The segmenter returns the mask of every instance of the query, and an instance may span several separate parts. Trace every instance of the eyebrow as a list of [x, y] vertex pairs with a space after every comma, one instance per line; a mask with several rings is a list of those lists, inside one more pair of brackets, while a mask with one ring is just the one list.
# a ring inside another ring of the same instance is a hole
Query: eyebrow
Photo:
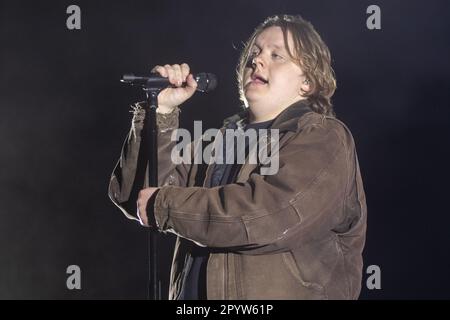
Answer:
[[[276, 49], [285, 50], [287, 49], [283, 46], [278, 45], [276, 44], [272, 44], [274, 45], [269, 45], [269, 47], [274, 47]], [[254, 46], [258, 47], [258, 49], [261, 49], [261, 45], [260, 45], [255, 42], [253, 45]]]

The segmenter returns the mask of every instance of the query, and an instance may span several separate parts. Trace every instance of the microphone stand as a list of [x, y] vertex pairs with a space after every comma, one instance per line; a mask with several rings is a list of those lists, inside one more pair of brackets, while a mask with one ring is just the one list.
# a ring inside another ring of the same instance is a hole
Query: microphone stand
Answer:
[[[144, 146], [144, 153], [148, 161], [148, 177], [149, 187], [158, 187], [158, 161], [156, 111], [158, 107], [158, 101], [157, 97], [160, 91], [168, 85], [168, 80], [160, 76], [146, 77], [135, 76], [132, 74], [123, 75], [121, 82], [132, 85], [137, 85], [142, 87], [146, 94], [145, 116], [141, 146]], [[148, 298], [155, 300], [161, 300], [161, 282], [157, 268], [157, 263], [158, 259], [157, 252], [157, 246], [158, 234], [149, 228], [148, 233], [148, 247], [149, 269]], [[195, 76], [198, 86], [196, 91], [204, 92], [208, 92], [215, 89], [217, 85], [217, 78], [214, 74], [208, 73], [200, 73]]]
[[[144, 129], [143, 143], [148, 160], [148, 179], [149, 187], [158, 187], [158, 160], [156, 110], [158, 106], [158, 101], [157, 97], [161, 89], [159, 88], [154, 88], [145, 86], [143, 89], [146, 94], [146, 99]], [[157, 246], [158, 237], [157, 233], [149, 228], [148, 231], [148, 247], [149, 269], [148, 298], [154, 300], [161, 300], [161, 281], [158, 276], [157, 261], [158, 261]]]

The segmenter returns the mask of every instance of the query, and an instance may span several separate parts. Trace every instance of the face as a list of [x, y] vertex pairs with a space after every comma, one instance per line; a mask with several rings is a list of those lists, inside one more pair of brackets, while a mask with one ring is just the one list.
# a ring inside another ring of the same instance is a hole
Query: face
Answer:
[[[308, 91], [309, 87], [304, 81], [306, 79], [301, 68], [292, 60], [284, 43], [284, 39], [282, 29], [277, 26], [272, 26], [264, 30], [256, 37], [255, 42], [250, 52], [249, 62], [244, 70], [243, 85], [244, 93], [248, 103], [254, 121], [258, 122], [272, 119], [287, 107], [297, 101], [305, 98], [302, 94], [301, 90]], [[289, 48], [294, 48], [293, 38], [289, 32], [288, 37]], [[251, 62], [253, 58], [254, 63]]]

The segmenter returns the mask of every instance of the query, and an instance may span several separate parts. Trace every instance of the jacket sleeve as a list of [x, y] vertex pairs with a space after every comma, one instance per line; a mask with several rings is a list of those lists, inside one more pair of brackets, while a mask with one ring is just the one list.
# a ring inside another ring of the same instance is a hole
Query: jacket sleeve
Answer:
[[161, 188], [155, 200], [154, 209], [157, 226], [160, 230], [174, 233], [204, 246], [237, 251], [253, 250], [255, 254], [287, 250], [295, 238], [295, 245], [310, 240], [325, 230], [330, 230], [343, 219], [343, 205], [348, 178], [348, 154], [346, 144], [338, 132], [343, 130], [336, 126], [334, 121], [325, 120], [322, 124], [315, 124], [300, 131], [279, 151], [279, 170], [277, 174], [264, 176], [254, 170], [246, 182], [230, 184], [212, 188], [191, 187], [187, 188], [169, 186]]
[[[141, 146], [144, 120], [145, 118], [145, 110], [142, 103], [136, 103], [132, 108], [133, 115], [131, 128], [127, 136], [123, 145], [120, 157], [111, 176], [109, 185], [108, 194], [113, 203], [130, 219], [138, 220], [136, 215], [137, 211], [136, 203], [138, 194], [140, 190], [148, 186], [148, 167], [144, 150]], [[188, 164], [180, 165], [176, 166], [171, 159], [171, 151], [177, 141], [171, 141], [171, 137], [174, 130], [178, 129], [178, 123], [179, 110], [177, 107], [171, 114], [161, 114], [157, 113], [157, 120], [158, 168], [158, 185], [175, 185], [182, 186], [186, 185], [187, 178], [190, 168]]]

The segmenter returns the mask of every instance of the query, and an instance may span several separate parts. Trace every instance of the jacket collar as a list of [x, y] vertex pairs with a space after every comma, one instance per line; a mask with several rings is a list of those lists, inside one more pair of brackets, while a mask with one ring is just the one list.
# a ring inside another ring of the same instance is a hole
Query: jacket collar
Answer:
[[310, 103], [308, 99], [304, 99], [297, 102], [288, 107], [279, 114], [275, 119], [271, 127], [271, 128], [280, 130], [280, 132], [289, 131], [294, 131], [294, 132], [298, 130], [298, 122], [301, 117], [305, 114], [309, 112], [313, 112], [310, 106]]
[[[298, 120], [305, 114], [309, 112], [313, 112], [310, 106], [310, 103], [308, 99], [304, 99], [296, 102], [285, 109], [275, 118], [270, 128], [274, 129], [278, 129], [282, 132], [287, 131], [297, 131], [298, 127]], [[229, 127], [231, 123], [235, 123], [237, 127], [241, 128], [248, 122], [248, 118], [249, 114], [247, 109], [224, 120], [224, 126]]]

